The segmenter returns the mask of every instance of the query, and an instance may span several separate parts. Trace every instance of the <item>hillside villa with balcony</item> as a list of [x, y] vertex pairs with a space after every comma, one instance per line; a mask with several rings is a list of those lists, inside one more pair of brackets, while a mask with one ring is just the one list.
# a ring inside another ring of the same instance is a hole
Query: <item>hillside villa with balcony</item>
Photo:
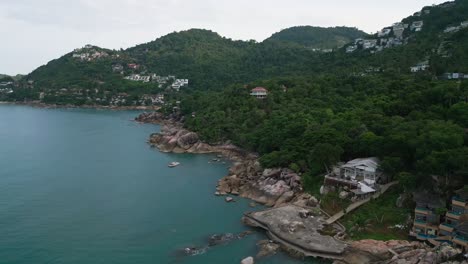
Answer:
[[257, 87], [253, 89], [252, 90], [250, 95], [256, 97], [258, 99], [265, 99], [267, 97], [268, 91], [266, 88], [261, 87]]
[[436, 211], [441, 208], [445, 208], [445, 204], [438, 196], [432, 195], [424, 192], [414, 194], [414, 201], [416, 202], [415, 215], [412, 229], [410, 235], [415, 237], [420, 240], [425, 240], [434, 239], [438, 237], [439, 233], [439, 228], [441, 215]]
[[384, 184], [388, 182], [387, 178], [379, 169], [379, 159], [375, 157], [370, 157], [368, 158], [360, 158], [352, 160], [346, 163], [340, 163], [333, 167], [332, 171], [325, 176], [324, 183], [325, 186], [340, 186], [349, 188], [352, 193], [361, 198], [376, 192], [379, 188], [379, 184]]

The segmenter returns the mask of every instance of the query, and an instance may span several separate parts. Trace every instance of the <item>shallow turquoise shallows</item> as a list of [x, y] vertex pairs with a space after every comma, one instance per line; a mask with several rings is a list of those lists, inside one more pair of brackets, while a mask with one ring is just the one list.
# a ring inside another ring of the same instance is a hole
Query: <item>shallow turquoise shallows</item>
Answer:
[[[22, 106], [0, 105], [0, 263], [16, 264], [69, 263], [149, 264], [162, 263], [239, 263], [242, 258], [256, 254], [256, 241], [266, 238], [258, 232], [244, 239], [210, 248], [205, 253], [194, 256], [186, 256], [180, 251], [186, 247], [205, 247], [210, 234], [237, 233], [248, 230], [240, 221], [243, 212], [250, 210], [247, 200], [239, 200], [235, 203], [227, 204], [222, 198], [213, 196], [217, 180], [227, 173], [227, 164], [210, 164], [211, 155], [187, 155], [165, 154], [149, 147], [146, 142], [150, 134], [159, 130], [158, 126], [138, 124], [132, 121], [137, 112], [119, 112], [96, 110], [39, 109]], [[301, 263], [282, 254], [259, 261], [259, 263]], [[166, 167], [170, 161], [180, 161], [181, 165], [173, 169]]]

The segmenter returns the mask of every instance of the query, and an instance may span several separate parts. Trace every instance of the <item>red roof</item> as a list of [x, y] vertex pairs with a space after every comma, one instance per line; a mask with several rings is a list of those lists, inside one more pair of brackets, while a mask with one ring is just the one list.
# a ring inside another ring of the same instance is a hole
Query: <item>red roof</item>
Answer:
[[257, 87], [253, 89], [252, 88], [252, 92], [266, 92], [269, 91], [265, 88], [261, 87]]

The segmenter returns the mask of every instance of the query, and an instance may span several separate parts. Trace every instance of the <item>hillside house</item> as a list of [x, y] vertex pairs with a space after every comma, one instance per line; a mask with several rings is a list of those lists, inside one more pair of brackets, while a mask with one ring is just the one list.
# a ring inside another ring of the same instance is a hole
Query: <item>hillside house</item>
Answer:
[[346, 163], [340, 163], [333, 167], [332, 171], [325, 176], [324, 182], [324, 186], [347, 187], [356, 197], [361, 198], [373, 193], [379, 189], [379, 184], [383, 184], [388, 182], [387, 178], [378, 168], [380, 162], [378, 158], [374, 157], [368, 158], [360, 158], [352, 160]]
[[418, 32], [422, 30], [424, 23], [423, 21], [416, 21], [411, 24], [410, 29], [412, 31]]
[[404, 24], [400, 22], [393, 24], [392, 29], [395, 37], [400, 39], [403, 38], [403, 34], [405, 30], [408, 26], [407, 24]]
[[140, 66], [139, 65], [134, 63], [129, 63], [131, 64], [127, 64], [127, 67], [130, 69], [134, 69], [135, 70], [139, 68]]
[[268, 90], [265, 88], [261, 87], [257, 87], [253, 89], [252, 88], [250, 95], [256, 97], [258, 99], [264, 99], [266, 98], [268, 94]]
[[378, 37], [384, 37], [390, 34], [392, 30], [391, 28], [386, 28], [382, 29], [382, 30], [378, 32]]
[[468, 79], [468, 74], [460, 73], [444, 73], [441, 78], [447, 80], [453, 80]]
[[448, 27], [442, 32], [447, 33], [454, 33], [459, 31], [461, 27], [457, 26], [450, 26], [452, 27]]
[[438, 238], [440, 221], [441, 216], [438, 214], [437, 209], [441, 208], [445, 208], [445, 203], [438, 197], [425, 192], [424, 192], [414, 194], [414, 201], [416, 204], [414, 221], [413, 222], [413, 227], [410, 234], [420, 240], [426, 240]]
[[381, 174], [378, 170], [379, 161], [378, 158], [373, 157], [371, 158], [361, 158], [352, 160], [348, 162], [340, 167], [340, 176], [346, 179], [358, 181], [363, 181], [369, 185], [373, 185], [381, 178]]
[[137, 74], [133, 74], [131, 75], [124, 78], [124, 79], [132, 81], [137, 81], [146, 83], [150, 81], [150, 76], [144, 76]]
[[346, 49], [346, 53], [352, 53], [357, 50], [358, 47], [355, 45], [351, 45], [350, 47], [349, 45]]
[[429, 62], [427, 61], [419, 63], [417, 65], [410, 67], [410, 71], [413, 73], [414, 73], [427, 70], [430, 66], [429, 67]]
[[326, 177], [332, 178], [339, 181], [341, 180], [346, 183], [350, 182], [354, 183], [351, 185], [358, 186], [358, 182], [363, 182], [368, 185], [372, 186], [379, 182], [383, 182], [383, 177], [382, 173], [378, 170], [379, 162], [378, 158], [372, 157], [368, 158], [360, 158], [352, 160], [346, 163], [337, 164], [333, 169]]
[[189, 80], [187, 79], [175, 79], [175, 80], [171, 87], [177, 91], [179, 91], [181, 87], [188, 86], [189, 82]]
[[362, 46], [363, 44], [363, 49], [369, 49], [374, 48], [377, 44], [377, 40], [375, 39], [366, 39], [365, 41], [364, 39]]
[[123, 71], [124, 69], [124, 67], [120, 64], [114, 64], [116, 65], [112, 65], [112, 71], [115, 72], [119, 72], [119, 73]]

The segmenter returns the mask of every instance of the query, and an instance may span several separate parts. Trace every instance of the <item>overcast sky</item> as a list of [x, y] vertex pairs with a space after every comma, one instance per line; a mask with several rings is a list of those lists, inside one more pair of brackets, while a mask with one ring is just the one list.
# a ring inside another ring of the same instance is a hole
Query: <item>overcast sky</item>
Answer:
[[261, 41], [278, 31], [285, 28], [298, 25], [331, 26], [353, 26], [370, 33], [412, 14], [425, 6], [445, 2], [438, 0], [0, 0], [0, 73], [13, 74], [21, 73], [25, 74], [46, 63], [88, 43], [111, 49], [125, 48], [150, 41], [171, 32], [195, 28], [211, 29], [228, 38], [245, 40], [252, 39]]

